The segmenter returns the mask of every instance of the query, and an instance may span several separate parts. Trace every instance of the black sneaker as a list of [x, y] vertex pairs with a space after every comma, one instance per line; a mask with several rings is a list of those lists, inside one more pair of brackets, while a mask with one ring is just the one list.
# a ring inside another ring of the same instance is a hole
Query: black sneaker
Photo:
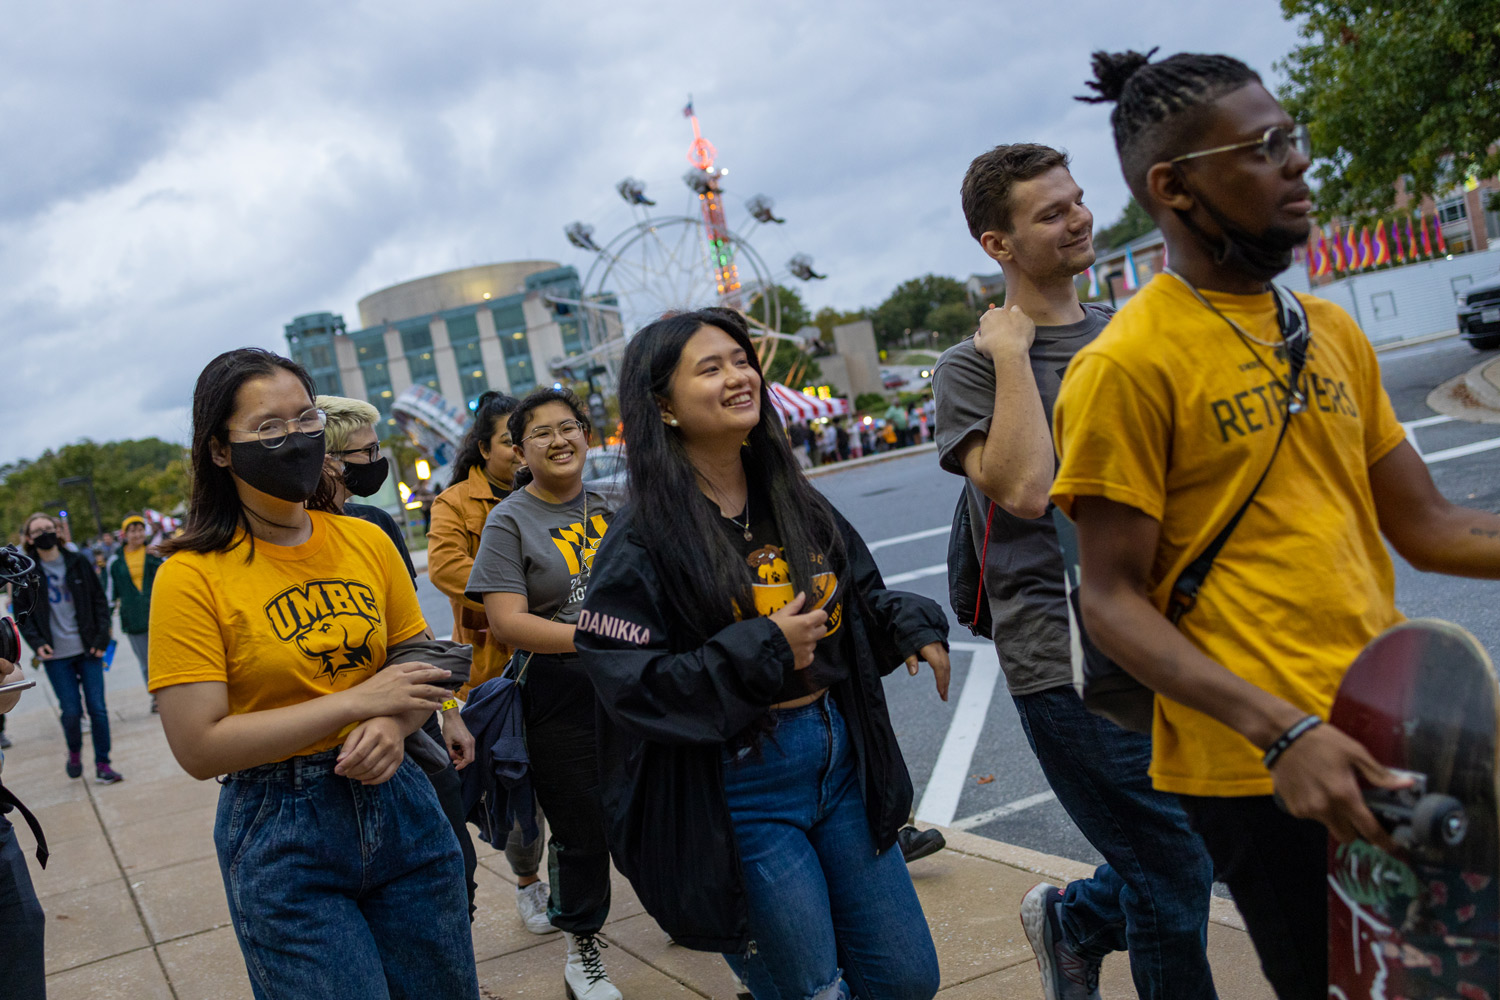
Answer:
[[122, 775], [117, 772], [107, 763], [96, 763], [96, 783], [103, 785], [111, 785], [124, 780]]
[[946, 844], [943, 834], [936, 829], [920, 830], [914, 826], [907, 825], [898, 831], [898, 841], [905, 860], [908, 864], [931, 855], [944, 848]]
[[69, 752], [65, 766], [66, 775], [71, 779], [76, 779], [81, 777], [83, 770], [80, 753]]
[[0, 731], [0, 750], [4, 750], [9, 749], [13, 746], [13, 742], [5, 735], [3, 731]]
[[1023, 901], [1020, 914], [1023, 927], [1037, 960], [1042, 976], [1045, 1000], [1099, 1000], [1099, 979], [1102, 959], [1085, 957], [1068, 945], [1060, 923], [1060, 912], [1064, 891], [1047, 883], [1039, 883], [1028, 892]]

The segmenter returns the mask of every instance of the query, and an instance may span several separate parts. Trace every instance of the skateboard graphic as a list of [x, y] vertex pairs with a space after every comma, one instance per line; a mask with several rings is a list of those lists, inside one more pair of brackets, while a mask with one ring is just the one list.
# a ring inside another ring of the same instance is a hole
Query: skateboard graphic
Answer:
[[1329, 997], [1339, 1000], [1500, 1000], [1500, 879], [1500, 814], [1497, 810], [1497, 731], [1500, 727], [1500, 693], [1493, 664], [1473, 635], [1451, 623], [1427, 619], [1404, 622], [1382, 633], [1361, 652], [1342, 680], [1328, 721], [1365, 746], [1380, 764], [1411, 777], [1411, 787], [1395, 790], [1365, 789], [1366, 802], [1399, 847], [1392, 855], [1362, 840], [1343, 846], [1330, 838], [1328, 851]]

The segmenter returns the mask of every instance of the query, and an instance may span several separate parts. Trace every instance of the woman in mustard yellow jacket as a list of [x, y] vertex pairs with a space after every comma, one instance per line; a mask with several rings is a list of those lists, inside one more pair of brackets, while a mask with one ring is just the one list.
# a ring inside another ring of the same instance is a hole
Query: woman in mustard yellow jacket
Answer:
[[[458, 692], [465, 699], [470, 689], [502, 673], [513, 651], [491, 635], [483, 605], [466, 599], [464, 594], [485, 521], [496, 505], [510, 494], [518, 461], [505, 418], [518, 406], [515, 397], [490, 390], [479, 398], [470, 428], [460, 448], [451, 485], [433, 500], [428, 538], [428, 576], [433, 585], [449, 597], [453, 611], [453, 641], [473, 646], [473, 668], [469, 683]], [[546, 912], [550, 889], [537, 875], [546, 840], [543, 835], [526, 844], [519, 829], [512, 830], [505, 847], [506, 858], [517, 878], [517, 911], [528, 930], [539, 935], [555, 932]]]

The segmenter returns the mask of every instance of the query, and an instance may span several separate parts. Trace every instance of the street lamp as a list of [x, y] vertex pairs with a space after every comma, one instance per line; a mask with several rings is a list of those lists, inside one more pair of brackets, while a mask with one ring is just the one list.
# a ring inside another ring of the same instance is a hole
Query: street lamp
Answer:
[[87, 486], [91, 509], [96, 525], [96, 533], [101, 537], [104, 533], [102, 519], [91, 474], [76, 476], [59, 479], [59, 485], [64, 487], [82, 485]]

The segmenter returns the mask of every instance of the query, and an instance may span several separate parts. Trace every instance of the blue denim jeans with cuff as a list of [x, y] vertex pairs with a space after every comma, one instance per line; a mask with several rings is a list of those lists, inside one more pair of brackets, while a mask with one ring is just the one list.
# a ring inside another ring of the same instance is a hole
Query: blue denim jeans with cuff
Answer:
[[85, 654], [43, 661], [51, 685], [58, 700], [67, 749], [71, 753], [80, 753], [82, 749], [82, 718], [86, 704], [90, 720], [91, 736], [96, 764], [110, 763], [111, 738], [105, 695], [104, 665], [102, 659]]
[[844, 721], [831, 696], [804, 707], [773, 712], [777, 727], [755, 747], [724, 752], [725, 786], [748, 897], [752, 947], [749, 954], [724, 957], [759, 1000], [931, 1000], [939, 986], [939, 970], [932, 938], [900, 849], [877, 852], [864, 807], [855, 755]]
[[457, 840], [426, 775], [408, 757], [388, 782], [367, 786], [335, 774], [337, 748], [233, 773], [223, 781], [214, 836], [232, 919], [257, 1000], [477, 1000], [479, 995], [467, 906], [464, 865]]

